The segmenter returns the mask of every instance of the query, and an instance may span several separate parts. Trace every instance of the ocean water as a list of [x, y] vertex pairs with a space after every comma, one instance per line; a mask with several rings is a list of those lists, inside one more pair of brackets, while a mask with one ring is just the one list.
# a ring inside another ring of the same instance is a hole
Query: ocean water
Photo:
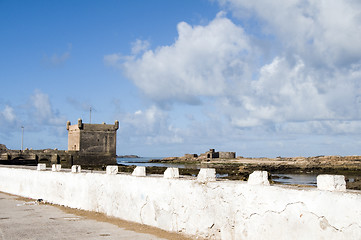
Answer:
[[141, 157], [139, 158], [117, 158], [117, 163], [119, 164], [128, 165], [132, 165], [150, 167], [154, 166], [157, 167], [169, 167], [182, 168], [186, 168], [199, 169], [200, 167], [196, 165], [190, 164], [182, 164], [162, 163], [153, 163], [148, 161], [155, 159], [161, 159], [165, 157]]
[[[159, 167], [168, 167], [185, 168], [200, 169], [200, 165], [192, 164], [183, 164], [161, 163], [152, 163], [148, 161], [155, 159], [161, 159], [164, 157], [141, 157], [139, 158], [117, 158], [117, 163], [125, 165], [132, 165], [150, 167], [154, 166]], [[317, 174], [288, 174], [276, 173], [272, 175], [271, 179], [277, 183], [284, 184], [295, 184], [304, 185], [317, 186], [317, 180], [316, 182]], [[227, 177], [227, 174], [223, 174], [221, 175], [217, 174], [217, 178]]]
[[161, 159], [164, 157], [147, 157], [131, 158], [121, 158], [117, 157], [117, 162], [121, 164], [126, 163], [139, 163], [148, 162], [153, 159]]
[[293, 184], [304, 185], [317, 186], [317, 174], [284, 174], [274, 173], [276, 174], [271, 174], [271, 179], [277, 183], [286, 184], [286, 185]]

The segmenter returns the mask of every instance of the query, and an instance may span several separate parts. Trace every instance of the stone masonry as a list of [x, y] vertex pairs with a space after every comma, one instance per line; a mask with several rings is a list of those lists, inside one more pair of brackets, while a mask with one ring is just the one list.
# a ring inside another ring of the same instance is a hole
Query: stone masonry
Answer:
[[85, 167], [103, 167], [106, 165], [116, 165], [116, 132], [119, 127], [119, 122], [115, 120], [115, 124], [84, 124], [80, 118], [77, 124], [73, 125], [68, 121], [66, 126], [68, 131], [68, 150], [49, 149], [37, 150], [28, 149], [22, 150], [13, 150], [7, 149], [5, 145], [0, 144], [0, 164], [20, 165], [35, 165], [39, 163], [45, 164], [49, 166], [52, 164], [60, 164], [64, 167], [70, 167], [73, 165], [81, 165]]
[[115, 124], [84, 124], [80, 118], [77, 124], [73, 125], [68, 121], [67, 123], [68, 137], [68, 152], [74, 153], [75, 155], [73, 160], [73, 164], [82, 165], [103, 165], [116, 164], [116, 132], [119, 127], [119, 122], [115, 120]]

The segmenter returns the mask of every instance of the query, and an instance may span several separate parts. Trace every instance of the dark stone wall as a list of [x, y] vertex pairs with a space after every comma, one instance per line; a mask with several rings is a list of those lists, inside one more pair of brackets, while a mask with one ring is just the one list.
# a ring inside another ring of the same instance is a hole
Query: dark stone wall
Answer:
[[226, 159], [232, 159], [236, 158], [236, 153], [234, 152], [219, 152], [219, 158]]
[[88, 167], [99, 168], [108, 165], [115, 165], [117, 164], [115, 155], [111, 154], [101, 153], [84, 153], [76, 151], [52, 150], [26, 150], [22, 151], [18, 150], [8, 150], [0, 154], [0, 164], [13, 165], [36, 165], [39, 163], [45, 163], [49, 167], [53, 164], [61, 164], [65, 168], [69, 168], [73, 165], [81, 165], [85, 168]]
[[115, 155], [116, 153], [116, 131], [112, 130], [114, 131], [82, 131], [80, 135], [80, 151], [82, 152], [95, 153], [109, 153]]
[[93, 167], [97, 168], [102, 167], [109, 165], [115, 165], [117, 164], [116, 157], [112, 155], [108, 154], [94, 154], [86, 153], [88, 154], [81, 153], [79, 153], [72, 156], [72, 165], [80, 165], [83, 167]]
[[68, 138], [68, 150], [74, 150], [79, 151], [82, 153], [88, 153], [92, 154], [96, 153], [107, 154], [116, 155], [116, 132], [119, 126], [119, 122], [115, 120], [115, 124], [84, 124], [80, 118], [77, 125], [70, 125], [69, 121], [67, 122]]

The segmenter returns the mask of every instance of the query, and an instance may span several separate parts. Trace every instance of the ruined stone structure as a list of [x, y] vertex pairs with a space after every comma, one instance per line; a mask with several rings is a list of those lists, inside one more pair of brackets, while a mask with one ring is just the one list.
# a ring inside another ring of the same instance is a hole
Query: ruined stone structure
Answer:
[[[199, 155], [197, 154], [186, 154], [182, 157], [178, 158], [174, 158], [172, 159], [183, 160], [202, 160], [221, 159], [235, 159], [236, 157], [236, 153], [234, 152], [216, 152], [215, 149], [210, 149], [210, 150], [206, 152]], [[171, 159], [173, 158], [169, 158], [167, 160]]]
[[28, 164], [32, 165], [40, 163], [44, 163], [49, 166], [52, 164], [60, 164], [65, 167], [69, 167], [73, 165], [81, 165], [87, 167], [100, 167], [111, 164], [116, 164], [116, 132], [119, 127], [119, 122], [116, 120], [114, 125], [108, 124], [84, 124], [80, 118], [77, 125], [72, 125], [69, 121], [67, 122], [68, 138], [68, 150], [47, 149], [41, 150], [32, 150], [26, 149], [22, 151], [20, 150], [13, 150], [7, 149], [5, 145], [0, 145], [0, 164]]
[[205, 153], [200, 155], [200, 157], [202, 157], [210, 159], [232, 159], [236, 158], [236, 153], [234, 152], [216, 152], [215, 149], [211, 149]]
[[224, 159], [232, 159], [236, 158], [236, 153], [234, 152], [219, 152], [219, 158]]

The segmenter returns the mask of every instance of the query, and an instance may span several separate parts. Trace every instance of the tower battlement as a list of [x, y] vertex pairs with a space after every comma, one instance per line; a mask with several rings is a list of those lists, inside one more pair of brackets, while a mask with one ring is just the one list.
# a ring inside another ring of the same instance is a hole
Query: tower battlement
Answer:
[[115, 120], [115, 124], [87, 124], [82, 122], [82, 119], [79, 119], [77, 124], [71, 125], [70, 121], [67, 122], [68, 138], [68, 151], [75, 151], [79, 153], [79, 159], [84, 158], [84, 160], [91, 164], [91, 159], [95, 158], [97, 162], [101, 159], [112, 158], [111, 162], [115, 163], [116, 151], [116, 132], [119, 127], [119, 122]]

